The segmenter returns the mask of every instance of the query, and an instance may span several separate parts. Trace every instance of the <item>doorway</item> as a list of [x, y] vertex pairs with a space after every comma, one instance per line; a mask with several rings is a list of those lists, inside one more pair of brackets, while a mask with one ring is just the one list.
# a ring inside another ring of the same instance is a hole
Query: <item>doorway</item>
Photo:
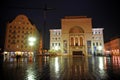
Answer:
[[73, 51], [72, 55], [73, 53], [73, 57], [75, 55], [79, 55], [84, 56], [83, 52], [81, 51]]

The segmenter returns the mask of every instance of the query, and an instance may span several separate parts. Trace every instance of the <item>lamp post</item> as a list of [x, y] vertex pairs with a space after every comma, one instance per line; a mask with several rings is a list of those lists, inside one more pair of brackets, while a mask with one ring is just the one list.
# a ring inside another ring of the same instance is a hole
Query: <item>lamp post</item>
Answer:
[[32, 48], [34, 45], [35, 40], [36, 42], [36, 38], [34, 37], [29, 37], [28, 40], [30, 47], [31, 45], [30, 52], [30, 56], [34, 55], [33, 54], [32, 50], [34, 50]]

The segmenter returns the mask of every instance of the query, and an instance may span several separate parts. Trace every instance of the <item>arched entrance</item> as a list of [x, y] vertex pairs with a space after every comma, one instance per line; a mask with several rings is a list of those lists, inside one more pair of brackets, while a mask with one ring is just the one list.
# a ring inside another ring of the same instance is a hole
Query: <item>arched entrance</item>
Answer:
[[71, 55], [84, 55], [85, 54], [85, 50], [84, 39], [84, 31], [81, 27], [77, 26], [76, 26], [72, 28], [71, 28], [69, 32], [69, 46], [70, 44], [69, 49]]

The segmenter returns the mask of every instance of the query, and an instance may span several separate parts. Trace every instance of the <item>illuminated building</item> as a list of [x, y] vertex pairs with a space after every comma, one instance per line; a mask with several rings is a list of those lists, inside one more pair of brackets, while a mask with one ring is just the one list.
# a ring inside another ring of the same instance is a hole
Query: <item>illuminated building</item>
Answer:
[[105, 53], [107, 54], [116, 55], [120, 55], [120, 36], [118, 36], [113, 38], [110, 40], [110, 41], [105, 43]]
[[[5, 52], [4, 53], [11, 57], [14, 57], [15, 55], [28, 56], [31, 54], [33, 55], [33, 52], [37, 52], [39, 47], [39, 32], [36, 27], [35, 25], [31, 24], [31, 23], [28, 18], [24, 15], [18, 15], [12, 22], [8, 22], [7, 24], [6, 31], [5, 48], [4, 49]], [[33, 38], [30, 38], [31, 37]]]
[[50, 29], [50, 49], [54, 50], [58, 50], [61, 51], [61, 54], [66, 55], [85, 55], [85, 56], [93, 54], [97, 55], [99, 54], [103, 54], [104, 43], [103, 32], [103, 28], [92, 28], [92, 19], [90, 18], [85, 17], [87, 16], [67, 16], [62, 19], [61, 20], [61, 29]]
[[[102, 53], [104, 53], [104, 49], [103, 51], [104, 47], [104, 43], [103, 32], [103, 28], [92, 28], [92, 47], [93, 45], [92, 49], [93, 51], [91, 52], [98, 55]], [[105, 54], [103, 54], [103, 55], [104, 55]]]
[[59, 51], [61, 52], [61, 29], [50, 29], [50, 50]]

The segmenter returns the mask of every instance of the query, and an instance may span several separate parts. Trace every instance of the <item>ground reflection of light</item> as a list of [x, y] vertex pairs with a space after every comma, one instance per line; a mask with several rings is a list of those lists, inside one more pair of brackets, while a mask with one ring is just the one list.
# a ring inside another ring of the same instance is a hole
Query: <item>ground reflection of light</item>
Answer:
[[35, 80], [35, 78], [34, 74], [35, 76], [34, 72], [30, 67], [27, 71], [27, 77], [28, 75], [27, 80]]
[[107, 69], [107, 64], [106, 57], [104, 57], [104, 68]]
[[59, 71], [59, 67], [58, 58], [57, 56], [55, 59], [55, 72], [57, 73]]
[[104, 68], [103, 58], [101, 57], [99, 57], [99, 67], [102, 71]]

